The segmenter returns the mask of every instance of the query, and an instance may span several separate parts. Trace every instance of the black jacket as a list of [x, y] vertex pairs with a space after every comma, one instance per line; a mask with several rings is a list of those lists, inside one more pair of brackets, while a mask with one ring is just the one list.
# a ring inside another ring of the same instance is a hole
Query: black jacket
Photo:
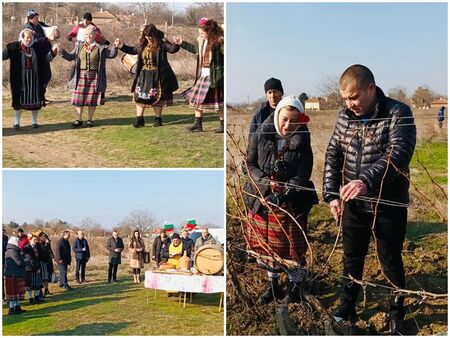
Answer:
[[157, 262], [160, 262], [162, 257], [162, 251], [165, 246], [167, 249], [171, 242], [170, 238], [168, 237], [165, 238], [163, 242], [162, 238], [161, 240], [161, 236], [157, 236], [154, 241], [153, 246], [153, 250], [152, 255], [153, 259]]
[[3, 234], [2, 249], [3, 254], [2, 258], [2, 261], [4, 265], [5, 263], [5, 257], [6, 249], [8, 244], [8, 240], [9, 240], [8, 236], [4, 235]]
[[[307, 126], [301, 126], [297, 132], [288, 138], [289, 145], [284, 154], [285, 169], [283, 171], [283, 178], [278, 177], [276, 180], [286, 182], [290, 185], [300, 186], [309, 188], [306, 190], [298, 189], [291, 187], [289, 188], [283, 198], [285, 202], [290, 202], [295, 216], [308, 213], [313, 205], [318, 203], [317, 195], [314, 189], [314, 184], [310, 180], [313, 164], [313, 155], [310, 142], [310, 135]], [[277, 133], [273, 122], [274, 118], [272, 113], [261, 126], [257, 133], [250, 137], [247, 153], [247, 165], [251, 176], [265, 197], [271, 194], [269, 183], [271, 177], [274, 173], [277, 149]], [[244, 200], [248, 208], [254, 213], [259, 213], [262, 204], [259, 199], [248, 195], [244, 193]], [[259, 197], [258, 191], [250, 180], [244, 187], [245, 191]]]
[[[119, 264], [121, 264], [121, 252], [123, 251], [124, 247], [123, 240], [119, 236], [116, 240], [112, 237], [110, 237], [107, 242], [107, 249], [109, 253], [109, 263], [114, 265]], [[115, 249], [120, 249], [120, 251], [115, 253]]]
[[56, 260], [59, 265], [61, 259], [63, 262], [62, 264], [70, 265], [71, 263], [71, 246], [68, 240], [66, 240], [62, 238], [58, 240], [56, 250], [55, 260]]
[[185, 239], [186, 238], [181, 237], [182, 243], [183, 241], [184, 249], [185, 250], [186, 250], [188, 258], [189, 257], [191, 257], [192, 250], [193, 250], [195, 245], [194, 241], [190, 238], [189, 237]]
[[255, 134], [264, 121], [274, 112], [274, 110], [270, 105], [268, 101], [264, 102], [261, 107], [258, 111], [257, 110], [254, 114], [250, 123], [249, 134], [249, 139], [252, 134]]
[[4, 276], [9, 277], [17, 277], [21, 278], [25, 277], [25, 261], [20, 249], [17, 245], [7, 244], [6, 249], [5, 257]]
[[[337, 122], [326, 152], [323, 183], [323, 196], [326, 202], [339, 198], [339, 192], [341, 185], [346, 185], [349, 181], [360, 179], [365, 183], [368, 189], [367, 197], [378, 197], [381, 185], [383, 183], [381, 198], [402, 203], [409, 203], [409, 181], [400, 171], [409, 177], [409, 164], [415, 148], [416, 140], [416, 129], [411, 109], [405, 104], [385, 96], [382, 90], [377, 87], [377, 101], [375, 109], [371, 117], [365, 119], [358, 117], [348, 109], [343, 109], [339, 113]], [[372, 205], [366, 202], [353, 201], [366, 210], [372, 210]], [[391, 165], [387, 166], [389, 157]]]
[[40, 260], [38, 247], [33, 248], [31, 244], [27, 244], [23, 249], [23, 253], [25, 264], [25, 270], [30, 272], [35, 272], [40, 269]]
[[[167, 53], [174, 53], [179, 52], [180, 46], [173, 44], [166, 40], [163, 40], [162, 44], [159, 49], [156, 58], [156, 62], [158, 69], [158, 76], [161, 84], [161, 88], [163, 93], [171, 93], [175, 91], [179, 88], [176, 76], [168, 61]], [[124, 44], [120, 50], [127, 54], [138, 55], [138, 62], [137, 64], [135, 78], [132, 85], [131, 90], [132, 94], [135, 91], [136, 85], [143, 66], [143, 61], [141, 55], [142, 51], [139, 46], [134, 47], [128, 46]]]

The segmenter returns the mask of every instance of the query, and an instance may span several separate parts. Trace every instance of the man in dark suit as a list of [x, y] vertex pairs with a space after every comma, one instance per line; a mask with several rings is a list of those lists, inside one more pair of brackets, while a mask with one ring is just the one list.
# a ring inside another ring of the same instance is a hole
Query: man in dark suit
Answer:
[[159, 268], [161, 262], [165, 262], [168, 260], [164, 258], [163, 258], [161, 254], [164, 249], [169, 247], [171, 241], [169, 237], [167, 235], [164, 229], [160, 229], [160, 235], [154, 239], [152, 256], [156, 263], [156, 267]]
[[[85, 278], [85, 274], [86, 264], [90, 257], [90, 251], [88, 243], [84, 236], [83, 231], [78, 231], [78, 236], [75, 240], [73, 244], [73, 250], [75, 253], [76, 265], [76, 269], [75, 273], [78, 284], [81, 284], [82, 282], [86, 282]], [[81, 279], [80, 276], [80, 269], [81, 271]]]
[[113, 231], [112, 237], [108, 239], [107, 245], [107, 249], [109, 252], [109, 260], [108, 279], [108, 283], [117, 282], [117, 273], [118, 265], [121, 264], [121, 252], [123, 251], [124, 247], [122, 239], [118, 235], [117, 231]]
[[67, 230], [63, 232], [63, 237], [58, 240], [56, 250], [56, 261], [58, 265], [60, 274], [60, 282], [59, 286], [67, 291], [71, 289], [68, 283], [67, 273], [68, 267], [71, 263], [71, 247], [69, 241], [70, 236], [70, 232]]

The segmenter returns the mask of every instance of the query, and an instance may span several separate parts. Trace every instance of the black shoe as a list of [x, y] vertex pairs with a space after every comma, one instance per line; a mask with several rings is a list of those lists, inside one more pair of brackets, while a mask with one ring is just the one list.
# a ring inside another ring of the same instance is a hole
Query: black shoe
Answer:
[[27, 312], [27, 311], [21, 308], [19, 304], [18, 306], [15, 306], [14, 309], [17, 314], [24, 313], [22, 312]]
[[260, 296], [259, 301], [264, 304], [268, 304], [274, 300], [274, 299], [278, 299], [282, 298], [283, 293], [281, 288], [279, 284], [278, 283], [278, 278], [273, 278], [269, 280], [268, 285], [268, 289]]
[[29, 298], [29, 302], [31, 305], [36, 304], [36, 302], [35, 298]]
[[203, 131], [202, 124], [202, 117], [195, 117], [195, 118], [194, 122], [192, 126], [187, 128], [187, 130], [194, 132], [201, 132]]
[[86, 126], [89, 128], [94, 127], [94, 124], [92, 120], [87, 120]]
[[72, 125], [73, 128], [77, 128], [82, 127], [83, 123], [83, 122], [79, 120], [75, 120], [72, 124]]
[[138, 116], [137, 115], [136, 120], [133, 124], [133, 127], [136, 128], [144, 127], [145, 123], [144, 118], [143, 116]]
[[52, 295], [52, 293], [48, 291], [50, 290], [46, 289], [45, 288], [44, 295]]
[[13, 127], [15, 130], [19, 130], [20, 129], [20, 125], [18, 124], [14, 124]]
[[162, 126], [162, 117], [155, 117], [155, 120], [153, 125], [154, 127], [158, 127]]
[[224, 133], [224, 120], [220, 120], [220, 124], [218, 128], [214, 130], [214, 133]]
[[341, 320], [355, 322], [357, 321], [357, 316], [355, 306], [347, 303], [341, 303], [339, 307], [332, 313], [333, 317], [335, 317], [336, 321], [340, 321]]
[[405, 330], [405, 321], [403, 320], [390, 320], [390, 334], [393, 335], [406, 335]]
[[43, 300], [40, 296], [36, 296], [35, 295], [34, 300], [36, 304], [40, 304], [44, 301]]
[[32, 124], [32, 128], [37, 129], [35, 128], [39, 128], [39, 126], [36, 122], [36, 124]]
[[15, 308], [13, 308], [9, 307], [8, 314], [9, 315], [14, 315], [18, 314], [15, 310]]

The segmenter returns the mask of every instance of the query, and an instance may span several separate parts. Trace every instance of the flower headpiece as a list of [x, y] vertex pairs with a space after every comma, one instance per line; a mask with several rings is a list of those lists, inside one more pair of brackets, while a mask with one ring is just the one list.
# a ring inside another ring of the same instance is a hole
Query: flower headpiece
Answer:
[[205, 26], [208, 21], [209, 20], [205, 17], [203, 17], [199, 19], [198, 24], [200, 26]]

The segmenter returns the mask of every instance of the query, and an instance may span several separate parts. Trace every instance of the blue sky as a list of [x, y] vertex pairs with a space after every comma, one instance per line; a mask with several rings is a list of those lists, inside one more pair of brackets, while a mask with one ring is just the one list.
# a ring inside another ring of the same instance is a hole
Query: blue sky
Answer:
[[304, 91], [310, 96], [320, 95], [320, 86], [328, 76], [339, 76], [349, 66], [356, 63], [364, 64], [371, 69], [379, 86], [386, 91], [397, 86], [404, 86], [410, 95], [419, 85], [427, 85], [438, 93], [447, 95], [447, 3], [441, 3], [245, 3], [227, 3], [227, 102], [234, 103], [252, 101], [264, 95], [263, 83], [272, 76], [281, 79], [286, 94], [299, 94]]
[[224, 211], [224, 183], [222, 171], [201, 170], [189, 171], [174, 170], [164, 171], [154, 171], [104, 170], [98, 171], [86, 170], [70, 171], [66, 170], [50, 171], [24, 170], [18, 171], [4, 170], [3, 175], [3, 223], [14, 220], [20, 224], [39, 218], [46, 220], [58, 218], [76, 225], [85, 217], [90, 217], [106, 227], [111, 228], [124, 219], [133, 209], [148, 209], [160, 222], [169, 221], [177, 226], [189, 218], [195, 218], [200, 225], [209, 222], [223, 227]]

